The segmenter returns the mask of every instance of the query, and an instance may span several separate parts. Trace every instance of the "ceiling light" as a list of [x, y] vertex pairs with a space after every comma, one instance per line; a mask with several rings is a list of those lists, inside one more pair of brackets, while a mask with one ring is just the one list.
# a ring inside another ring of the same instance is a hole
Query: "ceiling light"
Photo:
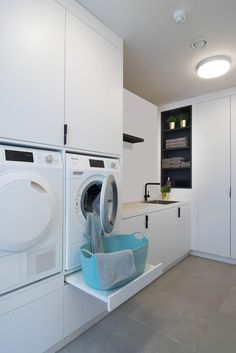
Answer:
[[225, 56], [214, 56], [203, 60], [197, 65], [197, 72], [199, 77], [208, 79], [213, 78], [215, 78], [224, 75], [230, 68], [231, 64], [231, 60], [229, 57]]
[[191, 43], [191, 47], [195, 49], [200, 49], [204, 48], [207, 44], [207, 40], [204, 38], [200, 38], [196, 39]]
[[177, 10], [173, 15], [174, 20], [176, 24], [183, 24], [185, 22], [186, 16], [185, 11], [181, 10]]

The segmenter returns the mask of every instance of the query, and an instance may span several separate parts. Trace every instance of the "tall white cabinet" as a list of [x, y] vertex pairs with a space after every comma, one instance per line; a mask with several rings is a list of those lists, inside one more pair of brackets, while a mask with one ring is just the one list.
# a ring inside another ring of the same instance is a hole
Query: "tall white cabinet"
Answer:
[[236, 95], [232, 95], [234, 96], [231, 96], [231, 197], [231, 250], [231, 257], [236, 259], [236, 205], [236, 137]]
[[0, 19], [1, 26], [0, 37], [0, 65], [1, 69], [0, 82], [0, 137], [35, 142], [58, 145], [63, 143], [64, 103], [64, 55], [65, 9], [53, 0], [2, 0], [1, 4]]
[[123, 54], [122, 49], [118, 47], [86, 24], [77, 17], [69, 12], [66, 13], [66, 77], [65, 122], [67, 125], [67, 146], [92, 151], [116, 154], [118, 155], [122, 154], [122, 114], [123, 108], [122, 104], [123, 94]]
[[198, 231], [198, 248], [200, 251], [226, 257], [230, 257], [230, 96], [199, 103], [198, 140]]

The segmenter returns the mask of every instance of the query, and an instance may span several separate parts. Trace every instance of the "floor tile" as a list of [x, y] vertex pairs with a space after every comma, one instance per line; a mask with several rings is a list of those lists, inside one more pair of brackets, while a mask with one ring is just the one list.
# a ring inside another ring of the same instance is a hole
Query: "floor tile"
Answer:
[[131, 317], [124, 314], [121, 310], [117, 310], [114, 314], [111, 315], [103, 321], [103, 325], [107, 330], [111, 331], [115, 331], [117, 336], [123, 341], [131, 342], [137, 346], [135, 352], [140, 352], [147, 353], [145, 352], [162, 353], [191, 353], [192, 351], [182, 345], [167, 337], [159, 334], [153, 329], [138, 321]]
[[236, 287], [232, 287], [228, 293], [228, 294], [226, 297], [219, 310], [219, 312], [228, 316], [235, 319], [236, 321]]
[[223, 314], [218, 313], [212, 318], [211, 322], [205, 332], [202, 336], [199, 342], [196, 352], [199, 353], [236, 353], [236, 323], [234, 319], [233, 321]]

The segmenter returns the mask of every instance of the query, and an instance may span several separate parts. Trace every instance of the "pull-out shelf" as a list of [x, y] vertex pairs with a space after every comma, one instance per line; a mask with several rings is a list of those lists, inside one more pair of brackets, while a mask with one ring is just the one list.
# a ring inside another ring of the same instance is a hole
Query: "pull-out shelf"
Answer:
[[163, 274], [163, 267], [162, 263], [155, 266], [147, 263], [145, 270], [143, 274], [127, 284], [122, 287], [113, 290], [105, 291], [96, 290], [86, 285], [83, 279], [82, 271], [78, 271], [65, 277], [65, 281], [69, 284], [93, 296], [107, 304], [107, 309], [109, 312], [115, 309], [127, 300], [144, 288], [156, 279]]

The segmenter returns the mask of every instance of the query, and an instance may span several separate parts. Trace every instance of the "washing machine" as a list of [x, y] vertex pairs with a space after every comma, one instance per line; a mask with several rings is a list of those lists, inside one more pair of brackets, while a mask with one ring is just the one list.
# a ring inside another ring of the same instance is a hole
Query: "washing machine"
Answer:
[[62, 158], [60, 152], [19, 147], [7, 146], [1, 145], [0, 150], [0, 260], [0, 294], [10, 291], [62, 271], [62, 253], [63, 227], [62, 220], [63, 214], [62, 210], [63, 194], [63, 177]]
[[104, 157], [99, 157], [87, 155], [66, 153], [66, 215], [65, 219], [66, 225], [65, 236], [66, 234], [65, 269], [70, 270], [80, 268], [79, 248], [88, 240], [84, 235], [86, 224], [87, 214], [92, 211], [93, 202], [99, 197], [99, 215], [102, 231], [105, 236], [114, 233], [118, 233], [121, 214], [121, 206], [120, 193], [121, 183], [121, 168], [119, 159]]

